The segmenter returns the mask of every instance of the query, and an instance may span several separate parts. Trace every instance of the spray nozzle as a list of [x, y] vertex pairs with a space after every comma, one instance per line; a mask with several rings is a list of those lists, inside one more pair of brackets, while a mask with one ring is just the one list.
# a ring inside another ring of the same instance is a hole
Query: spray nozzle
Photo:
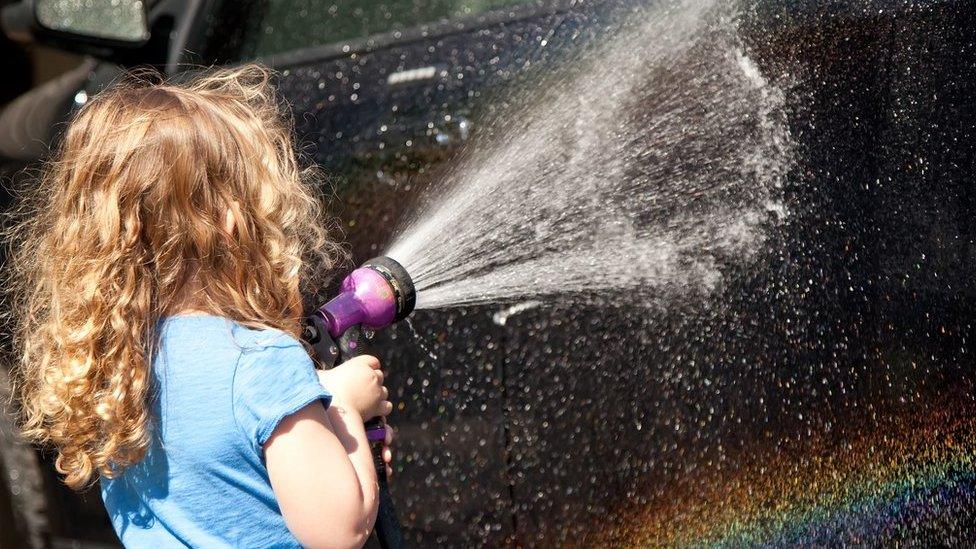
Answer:
[[388, 257], [382, 256], [370, 260], [350, 273], [342, 282], [339, 295], [318, 309], [317, 314], [326, 324], [329, 334], [334, 338], [338, 338], [350, 328], [357, 325], [370, 329], [378, 329], [383, 328], [406, 317], [413, 311], [416, 300], [416, 294], [412, 279], [402, 265]]
[[[412, 279], [402, 265], [388, 257], [378, 257], [368, 261], [353, 271], [342, 281], [339, 294], [305, 319], [303, 336], [312, 347], [315, 355], [321, 365], [327, 369], [341, 360], [346, 360], [362, 353], [360, 338], [364, 332], [383, 328], [406, 317], [413, 311], [416, 301], [416, 292]], [[377, 472], [380, 506], [376, 522], [377, 533], [383, 547], [405, 547], [401, 530], [386, 483], [386, 465], [382, 457], [386, 430], [383, 417], [367, 420], [365, 427]]]

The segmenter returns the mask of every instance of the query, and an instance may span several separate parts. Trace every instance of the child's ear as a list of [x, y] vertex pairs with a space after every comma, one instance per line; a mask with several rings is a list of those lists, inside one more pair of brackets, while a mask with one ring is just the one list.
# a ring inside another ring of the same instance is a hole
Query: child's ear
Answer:
[[225, 216], [224, 224], [223, 228], [226, 234], [233, 235], [235, 231], [237, 222], [236, 223], [236, 219], [235, 210], [237, 209], [238, 205], [237, 201], [233, 201], [232, 206], [227, 208]]

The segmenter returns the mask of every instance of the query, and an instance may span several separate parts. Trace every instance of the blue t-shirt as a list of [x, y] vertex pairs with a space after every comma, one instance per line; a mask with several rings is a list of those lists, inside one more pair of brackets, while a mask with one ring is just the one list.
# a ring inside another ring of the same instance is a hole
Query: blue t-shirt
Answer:
[[127, 547], [299, 547], [298, 540], [288, 531], [271, 487], [262, 448], [280, 420], [319, 399], [327, 406], [332, 398], [319, 383], [310, 358], [296, 338], [278, 330], [253, 330], [219, 316], [173, 316], [160, 321], [160, 345], [152, 363], [155, 385], [152, 407], [155, 438], [143, 461], [130, 467], [115, 479], [101, 478], [102, 498], [118, 536]]

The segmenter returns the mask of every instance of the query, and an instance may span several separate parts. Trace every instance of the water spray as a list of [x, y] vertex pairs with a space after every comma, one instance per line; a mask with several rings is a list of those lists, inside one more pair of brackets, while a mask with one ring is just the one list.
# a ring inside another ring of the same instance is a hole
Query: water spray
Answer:
[[[412, 278], [398, 262], [388, 257], [378, 257], [368, 261], [350, 273], [343, 281], [338, 295], [323, 305], [305, 320], [303, 338], [313, 347], [316, 357], [323, 368], [329, 368], [364, 353], [363, 335], [389, 326], [407, 317], [414, 309], [416, 302], [416, 292]], [[376, 520], [376, 533], [381, 546], [385, 548], [405, 547], [402, 532], [389, 491], [382, 451], [386, 428], [382, 418], [373, 418], [366, 422], [366, 431], [376, 469], [379, 486], [379, 508]]]
[[[362, 352], [362, 330], [378, 330], [406, 317], [416, 307], [424, 309], [509, 302], [524, 308], [551, 298], [599, 295], [629, 305], [687, 295], [708, 294], [721, 286], [726, 275], [747, 267], [763, 248], [768, 229], [787, 213], [781, 194], [783, 179], [791, 168], [793, 154], [783, 94], [763, 76], [739, 40], [735, 25], [725, 25], [727, 2], [682, 0], [650, 8], [642, 17], [626, 16], [630, 23], [583, 56], [511, 99], [498, 118], [482, 120], [478, 146], [462, 157], [393, 240], [385, 256], [369, 261], [344, 279], [340, 294], [309, 318], [308, 332], [322, 363], [329, 366]], [[388, 537], [401, 535], [386, 492], [383, 460], [376, 457], [382, 492], [376, 531], [389, 547], [402, 543]], [[379, 452], [383, 430], [371, 442]]]

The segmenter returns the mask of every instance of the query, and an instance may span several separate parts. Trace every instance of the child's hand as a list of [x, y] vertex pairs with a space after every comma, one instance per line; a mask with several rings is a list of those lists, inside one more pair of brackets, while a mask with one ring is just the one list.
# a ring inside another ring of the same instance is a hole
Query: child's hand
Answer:
[[364, 355], [349, 360], [330, 370], [317, 372], [321, 384], [333, 395], [333, 403], [357, 412], [364, 420], [379, 416], [387, 416], [393, 409], [392, 403], [388, 401], [388, 391], [383, 385], [384, 376], [377, 358]]

